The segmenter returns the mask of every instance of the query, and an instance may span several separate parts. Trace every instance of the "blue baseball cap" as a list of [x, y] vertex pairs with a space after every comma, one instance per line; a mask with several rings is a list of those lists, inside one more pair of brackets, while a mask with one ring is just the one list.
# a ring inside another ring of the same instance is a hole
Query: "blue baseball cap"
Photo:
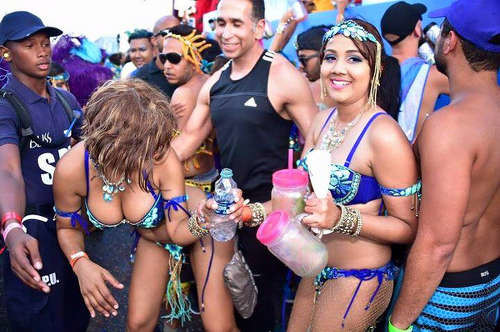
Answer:
[[442, 8], [429, 13], [429, 17], [433, 18], [444, 17], [448, 20], [453, 28], [459, 35], [479, 48], [488, 51], [497, 53], [500, 52], [500, 0], [459, 0], [454, 2], [448, 7]]
[[60, 29], [52, 27], [45, 26], [40, 18], [30, 12], [24, 11], [17, 11], [5, 15], [0, 23], [0, 45], [4, 45], [8, 41], [15, 41], [24, 39], [38, 32], [45, 32], [49, 37], [53, 36], [57, 36], [63, 33]]

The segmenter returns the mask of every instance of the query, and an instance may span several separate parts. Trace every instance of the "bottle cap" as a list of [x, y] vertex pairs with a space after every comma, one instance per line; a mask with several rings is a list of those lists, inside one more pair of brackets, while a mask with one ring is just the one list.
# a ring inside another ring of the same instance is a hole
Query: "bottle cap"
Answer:
[[228, 168], [223, 168], [220, 174], [220, 176], [223, 178], [230, 178], [234, 175], [233, 174], [232, 170]]

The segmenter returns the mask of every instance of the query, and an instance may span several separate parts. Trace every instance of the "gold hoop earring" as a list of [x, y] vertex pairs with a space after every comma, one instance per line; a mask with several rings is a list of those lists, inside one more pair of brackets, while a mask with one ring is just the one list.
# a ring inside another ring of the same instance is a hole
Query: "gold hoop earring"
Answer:
[[10, 54], [9, 56], [9, 53], [4, 53], [3, 56], [5, 59], [9, 58]]

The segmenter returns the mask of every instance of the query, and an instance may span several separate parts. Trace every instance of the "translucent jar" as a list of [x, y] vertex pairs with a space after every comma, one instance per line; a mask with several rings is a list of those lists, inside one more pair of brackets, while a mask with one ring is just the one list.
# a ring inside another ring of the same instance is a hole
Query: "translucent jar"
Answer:
[[257, 232], [257, 238], [262, 244], [266, 245], [272, 254], [274, 255], [292, 270], [297, 275], [303, 277], [313, 277], [319, 274], [323, 270], [327, 263], [328, 259], [328, 252], [326, 246], [315, 236], [304, 227], [300, 221], [305, 214], [300, 215], [294, 218], [289, 218], [288, 214], [284, 211], [275, 211], [269, 215], [266, 219], [260, 226]]
[[272, 179], [273, 183], [273, 188], [271, 193], [272, 203], [272, 211], [281, 210], [286, 211], [290, 217], [293, 217], [304, 212], [305, 202], [304, 197], [307, 191], [308, 185], [308, 173], [302, 170], [296, 169], [283, 169], [273, 173]]

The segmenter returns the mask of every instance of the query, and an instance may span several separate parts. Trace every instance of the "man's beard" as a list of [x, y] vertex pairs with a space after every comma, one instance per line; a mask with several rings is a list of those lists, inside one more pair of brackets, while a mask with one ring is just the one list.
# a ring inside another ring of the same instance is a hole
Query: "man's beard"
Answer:
[[443, 45], [442, 39], [440, 38], [437, 45], [436, 45], [434, 58], [435, 56], [435, 62], [437, 70], [443, 74], [447, 76], [447, 65], [445, 59], [445, 58], [442, 53], [442, 49]]

